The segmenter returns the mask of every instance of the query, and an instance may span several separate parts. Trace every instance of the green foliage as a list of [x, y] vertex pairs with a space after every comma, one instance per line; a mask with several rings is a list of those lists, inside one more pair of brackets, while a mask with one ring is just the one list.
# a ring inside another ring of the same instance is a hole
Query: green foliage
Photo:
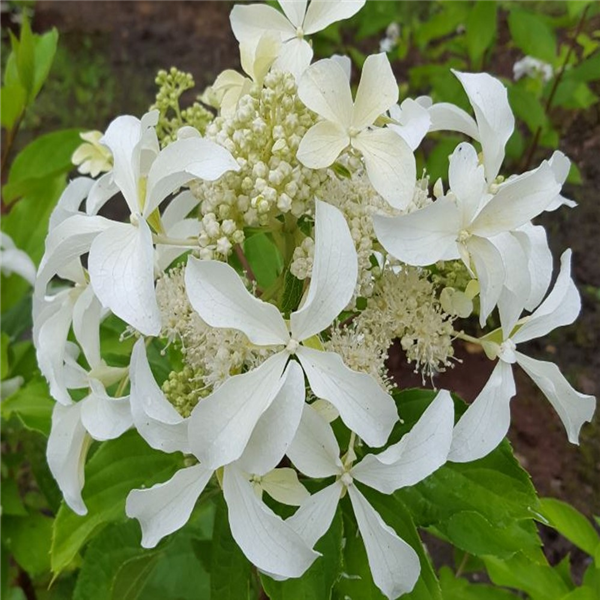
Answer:
[[304, 600], [308, 598], [317, 598], [325, 600], [331, 597], [333, 587], [339, 578], [342, 568], [342, 554], [343, 538], [342, 519], [339, 509], [329, 530], [319, 541], [314, 549], [322, 554], [302, 577], [296, 580], [289, 580], [282, 582], [275, 581], [267, 576], [261, 575], [262, 585], [269, 598], [273, 600]]
[[56, 575], [67, 568], [90, 537], [109, 523], [121, 521], [125, 518], [124, 506], [126, 496], [130, 490], [144, 485], [148, 486], [168, 479], [182, 463], [179, 455], [167, 454], [151, 449], [137, 433], [132, 431], [115, 440], [103, 443], [86, 465], [86, 483], [83, 494], [83, 498], [89, 513], [82, 517], [75, 514], [63, 503], [60, 508], [54, 522], [51, 552], [51, 567]]

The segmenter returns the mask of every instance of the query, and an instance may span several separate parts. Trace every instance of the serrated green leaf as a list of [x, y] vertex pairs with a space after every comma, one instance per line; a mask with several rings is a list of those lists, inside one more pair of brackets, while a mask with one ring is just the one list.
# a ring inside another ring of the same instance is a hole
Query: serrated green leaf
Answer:
[[45, 381], [38, 377], [29, 382], [0, 404], [0, 410], [2, 417], [8, 419], [12, 414], [16, 414], [23, 423], [29, 429], [34, 430], [48, 436], [50, 431], [52, 410], [53, 410], [55, 403], [49, 395], [48, 387]]
[[133, 520], [123, 524], [114, 524], [107, 527], [97, 536], [92, 540], [85, 553], [84, 560], [79, 573], [72, 600], [104, 600], [109, 599], [115, 576], [127, 562], [134, 558], [143, 558], [153, 557], [160, 553], [156, 550], [143, 550], [140, 545], [141, 537], [138, 524]]
[[559, 600], [570, 591], [560, 575], [547, 564], [539, 564], [529, 560], [521, 553], [507, 560], [491, 557], [484, 558], [488, 573], [493, 583], [497, 585], [519, 589], [530, 595], [532, 600]]
[[551, 498], [544, 498], [540, 500], [540, 507], [539, 512], [549, 523], [556, 530], [575, 545], [588, 554], [592, 556], [600, 544], [600, 537], [595, 529], [588, 519], [571, 505], [557, 499]]
[[485, 0], [478, 0], [474, 5], [469, 14], [466, 25], [466, 39], [469, 56], [473, 64], [479, 66], [486, 50], [490, 47], [494, 40], [496, 34], [497, 20], [497, 7], [496, 2]]
[[261, 579], [264, 589], [271, 600], [306, 600], [312, 598], [326, 600], [331, 597], [332, 588], [340, 576], [342, 568], [342, 518], [339, 509], [329, 530], [316, 544], [315, 549], [322, 554], [301, 578], [284, 581], [276, 581], [261, 573]]
[[249, 598], [250, 590], [251, 565], [235, 542], [230, 531], [225, 502], [220, 498], [217, 503], [215, 518], [213, 537], [211, 573], [211, 599], [216, 600], [244, 600]]
[[86, 469], [86, 480], [83, 492], [83, 498], [89, 513], [82, 517], [75, 514], [63, 502], [54, 523], [51, 557], [52, 572], [58, 573], [65, 569], [92, 535], [108, 524], [125, 519], [124, 504], [129, 490], [167, 480], [181, 465], [181, 456], [177, 454], [166, 454], [150, 448], [135, 431], [130, 431], [118, 439], [103, 443], [88, 462]]
[[17, 121], [21, 116], [25, 108], [26, 96], [26, 92], [20, 83], [15, 83], [9, 86], [3, 86], [0, 90], [0, 122], [3, 127], [8, 130], [12, 129]]
[[556, 59], [556, 52], [557, 46], [555, 33], [541, 16], [526, 11], [513, 9], [509, 12], [508, 19], [509, 27], [512, 39], [516, 46], [526, 55], [535, 57], [553, 65]]
[[49, 178], [53, 179], [62, 174], [66, 174], [73, 169], [71, 157], [76, 148], [81, 144], [79, 129], [67, 129], [46, 134], [37, 138], [22, 150], [15, 159], [10, 169], [7, 183], [3, 189], [3, 195], [5, 202], [9, 203], [25, 195], [42, 191], [46, 185]]
[[162, 557], [160, 553], [154, 553], [135, 556], [125, 561], [120, 567], [110, 588], [110, 595], [104, 597], [113, 600], [136, 600], [139, 598], [143, 598], [142, 593], [144, 589], [144, 585]]
[[244, 241], [244, 252], [255, 276], [258, 284], [262, 289], [266, 289], [272, 285], [280, 274], [283, 267], [283, 261], [280, 253], [276, 245], [271, 241], [267, 235], [263, 233], [259, 233], [251, 236]]
[[41, 514], [37, 513], [25, 516], [2, 516], [2, 540], [9, 549], [18, 564], [33, 577], [48, 571], [50, 566], [50, 558], [49, 554], [52, 530], [52, 519]]

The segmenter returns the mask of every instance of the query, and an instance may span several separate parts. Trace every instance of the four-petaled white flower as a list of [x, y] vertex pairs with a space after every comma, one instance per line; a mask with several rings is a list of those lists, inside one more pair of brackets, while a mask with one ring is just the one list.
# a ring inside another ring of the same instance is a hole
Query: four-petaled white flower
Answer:
[[461, 259], [473, 275], [477, 276], [481, 289], [481, 307], [480, 318], [482, 326], [506, 289], [501, 306], [502, 312], [510, 313], [504, 324], [509, 333], [530, 295], [532, 283], [526, 268], [515, 269], [514, 265], [528, 265], [524, 249], [526, 241], [514, 236], [514, 232], [519, 230], [522, 238], [529, 231], [521, 228], [528, 225], [531, 219], [544, 211], [561, 189], [547, 160], [537, 168], [498, 185], [495, 194], [489, 194], [483, 167], [479, 163], [476, 151], [469, 143], [461, 143], [451, 156], [449, 174], [450, 192], [430, 205], [412, 213], [395, 217], [374, 216], [375, 232], [380, 242], [389, 253], [408, 264], [416, 266], [428, 266], [440, 260]]
[[378, 455], [368, 454], [356, 465], [340, 460], [340, 448], [330, 425], [309, 405], [305, 405], [300, 426], [287, 454], [299, 471], [313, 478], [337, 477], [335, 482], [308, 498], [287, 521], [312, 547], [330, 527], [340, 498], [348, 492], [366, 550], [374, 582], [388, 598], [393, 599], [412, 590], [419, 577], [420, 565], [416, 552], [387, 525], [356, 486], [356, 481], [387, 494], [403, 487], [414, 485], [427, 477], [446, 462], [451, 443], [454, 420], [453, 403], [447, 391], [441, 391], [409, 432], [401, 440]]
[[272, 7], [259, 4], [252, 4], [248, 6], [236, 5], [231, 12], [230, 19], [233, 32], [239, 43], [255, 47], [265, 32], [278, 35], [282, 43], [274, 67], [291, 73], [298, 79], [309, 65], [313, 56], [312, 46], [305, 40], [305, 35], [311, 35], [326, 28], [333, 23], [351, 17], [361, 9], [366, 0], [312, 0], [307, 8], [308, 0], [278, 0], [285, 16]]
[[[213, 181], [229, 170], [238, 170], [239, 166], [228, 151], [212, 142], [195, 136], [178, 140], [160, 151], [154, 128], [158, 117], [158, 110], [144, 116], [141, 121], [131, 116], [119, 117], [111, 123], [102, 140], [112, 150], [114, 169], [98, 180], [89, 193], [86, 204], [88, 215], [74, 214], [52, 229], [46, 241], [46, 252], [39, 269], [36, 291], [44, 290], [47, 283], [65, 263], [69, 264], [77, 257], [89, 251], [88, 266], [91, 285], [103, 306], [145, 335], [157, 335], [160, 331], [160, 315], [155, 296], [154, 283], [154, 248], [150, 220], [156, 229], [160, 229], [160, 220], [154, 212], [170, 194], [194, 178]], [[95, 215], [105, 202], [119, 191], [123, 193], [131, 214], [129, 224], [116, 222]]]
[[[315, 218], [315, 254], [311, 281], [305, 301], [301, 308], [291, 314], [289, 325], [275, 306], [259, 300], [250, 294], [233, 268], [221, 262], [189, 259], [185, 278], [187, 291], [191, 304], [205, 322], [212, 326], [240, 330], [255, 346], [281, 348], [255, 370], [232, 377], [196, 406], [190, 418], [190, 443], [193, 452], [206, 467], [215, 468], [238, 459], [244, 451], [260, 419], [271, 418], [269, 410], [280, 387], [282, 374], [292, 355], [300, 361], [313, 393], [334, 405], [345, 424], [371, 446], [378, 447], [385, 443], [398, 416], [392, 399], [370, 375], [349, 369], [338, 354], [317, 350], [310, 346], [309, 340], [330, 326], [351, 300], [357, 281], [357, 256], [347, 224], [341, 212], [333, 206], [317, 200]], [[297, 425], [290, 412], [289, 444]], [[263, 425], [270, 436], [276, 428], [275, 422]], [[299, 421], [300, 410], [294, 412]]]
[[[286, 523], [261, 501], [261, 491], [273, 492], [278, 499], [297, 506], [308, 495], [296, 478], [282, 473], [276, 467], [283, 457], [289, 444], [290, 420], [298, 422], [304, 401], [304, 384], [302, 372], [298, 364], [292, 362], [285, 371], [275, 398], [259, 422], [242, 456], [223, 468], [223, 492], [227, 504], [232, 535], [249, 560], [263, 571], [284, 578], [301, 576], [318, 556], [292, 527]], [[129, 517], [139, 519], [142, 529], [142, 546], [152, 548], [165, 536], [183, 527], [189, 519], [196, 502], [213, 475], [214, 469], [201, 463], [180, 470], [169, 480], [147, 489], [132, 490], [127, 498], [126, 512]], [[187, 419], [183, 419], [167, 400], [153, 378], [146, 356], [144, 340], [139, 340], [134, 349], [131, 368], [131, 404], [134, 423], [142, 436], [153, 448], [168, 452], [189, 452], [190, 443], [187, 438]], [[265, 437], [265, 428], [273, 424], [277, 426]], [[298, 413], [297, 419], [292, 415]]]
[[321, 60], [310, 66], [301, 78], [298, 90], [299, 97], [306, 106], [323, 118], [304, 135], [298, 150], [298, 159], [309, 168], [328, 168], [346, 148], [351, 147], [362, 154], [369, 179], [375, 190], [396, 208], [405, 208], [412, 199], [416, 180], [416, 168], [414, 155], [404, 139], [388, 128], [374, 127], [375, 121], [398, 101], [398, 87], [387, 56], [382, 53], [370, 56], [365, 61], [355, 100], [353, 103], [349, 78], [340, 63], [334, 59]]
[[579, 313], [581, 304], [579, 295], [570, 275], [571, 250], [566, 250], [561, 257], [561, 269], [553, 289], [541, 305], [530, 316], [525, 317], [514, 332], [503, 336], [501, 343], [494, 341], [494, 332], [483, 338], [483, 345], [489, 355], [498, 357], [499, 361], [485, 387], [461, 418], [456, 426], [449, 460], [457, 462], [468, 462], [483, 457], [493, 450], [507, 433], [510, 425], [510, 401], [516, 392], [514, 378], [511, 365], [517, 362], [541, 390], [557, 412], [565, 427], [570, 442], [577, 444], [582, 425], [592, 419], [595, 409], [595, 397], [577, 392], [572, 388], [555, 364], [531, 358], [516, 350], [518, 344], [544, 336], [559, 326], [571, 324]]

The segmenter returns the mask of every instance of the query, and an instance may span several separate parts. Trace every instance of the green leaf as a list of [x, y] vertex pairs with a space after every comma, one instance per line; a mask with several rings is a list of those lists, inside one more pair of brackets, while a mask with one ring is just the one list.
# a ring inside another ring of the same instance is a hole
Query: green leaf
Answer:
[[[520, 466], [514, 457], [509, 444], [505, 441], [485, 458], [465, 464], [448, 463], [418, 485], [396, 491], [395, 496], [407, 505], [418, 527], [433, 527], [446, 538], [471, 554], [498, 553], [502, 555], [518, 550], [520, 545], [530, 556], [538, 558], [540, 542], [536, 530], [532, 525], [533, 512], [538, 506], [538, 500], [528, 475]], [[411, 427], [434, 398], [436, 393], [419, 390], [408, 390], [394, 395], [401, 416], [405, 423], [402, 428], [394, 430], [390, 442], [398, 441], [401, 433]], [[464, 411], [464, 404], [455, 399], [457, 415]], [[474, 513], [480, 516], [473, 518]]]
[[55, 403], [49, 395], [48, 387], [45, 381], [38, 377], [29, 382], [23, 387], [0, 404], [0, 411], [3, 418], [8, 419], [12, 414], [16, 414], [26, 427], [29, 429], [38, 431], [47, 436], [49, 435], [51, 423], [51, 416]]
[[37, 513], [26, 516], [2, 516], [2, 540], [9, 549], [18, 564], [33, 577], [48, 571], [50, 566], [50, 558], [49, 553], [52, 529], [52, 519]]
[[469, 56], [473, 65], [480, 66], [484, 54], [493, 42], [496, 33], [497, 21], [497, 7], [496, 2], [485, 0], [478, 0], [470, 11], [466, 26], [466, 41]]
[[21, 116], [25, 108], [26, 96], [26, 92], [20, 83], [15, 83], [9, 86], [3, 86], [0, 90], [0, 122], [3, 127], [8, 130], [12, 129], [17, 121]]
[[585, 109], [589, 108], [598, 102], [598, 97], [586, 83], [569, 78], [565, 78], [558, 86], [556, 92], [553, 105], [555, 105], [570, 109]]
[[1, 372], [0, 379], [3, 380], [7, 377], [10, 371], [9, 364], [8, 352], [10, 341], [10, 336], [3, 332], [1, 334], [0, 361], [0, 366]]
[[15, 516], [27, 516], [28, 513], [23, 504], [17, 482], [13, 479], [2, 479], [0, 494], [2, 511], [2, 515]]
[[235, 542], [230, 531], [227, 513], [227, 507], [221, 497], [217, 503], [214, 527], [211, 566], [211, 599], [216, 600], [243, 600], [249, 598], [250, 590], [251, 565]]
[[339, 509], [329, 530], [317, 543], [315, 549], [322, 554], [301, 578], [284, 581], [276, 581], [265, 575], [261, 574], [261, 579], [264, 589], [271, 600], [305, 600], [311, 598], [326, 600], [331, 597], [331, 589], [340, 576], [342, 569], [342, 519]]
[[280, 274], [283, 267], [283, 261], [280, 253], [276, 245], [271, 241], [267, 235], [263, 233], [259, 233], [251, 236], [244, 241], [244, 252], [255, 276], [258, 284], [263, 290], [272, 285]]
[[547, 119], [544, 107], [539, 98], [525, 87], [525, 85], [520, 82], [509, 87], [508, 90], [509, 103], [516, 116], [523, 121], [531, 132], [535, 132], [539, 128], [544, 128], [547, 124]]
[[20, 197], [33, 192], [38, 192], [46, 185], [48, 179], [67, 173], [73, 169], [71, 157], [76, 148], [81, 144], [79, 129], [68, 129], [49, 133], [39, 137], [25, 147], [14, 160], [10, 170], [7, 183], [3, 189], [3, 196], [6, 202], [10, 203]]
[[540, 514], [548, 521], [550, 525], [566, 538], [589, 555], [593, 556], [600, 543], [600, 537], [593, 526], [587, 518], [572, 506], [559, 500], [551, 498], [544, 498], [540, 500]]
[[515, 45], [525, 54], [538, 58], [550, 64], [554, 64], [556, 59], [556, 50], [557, 46], [555, 33], [540, 16], [522, 10], [512, 9], [509, 13], [508, 20], [510, 32]]
[[498, 589], [486, 584], [474, 584], [465, 579], [455, 576], [448, 567], [442, 567], [439, 573], [441, 589], [444, 600], [514, 600], [519, 597], [506, 590]]
[[488, 557], [484, 558], [488, 573], [493, 583], [497, 585], [519, 589], [530, 595], [532, 600], [558, 600], [570, 591], [559, 573], [546, 564], [537, 564], [521, 554], [504, 561], [494, 557]]
[[52, 30], [40, 36], [35, 36], [35, 67], [33, 87], [33, 99], [37, 96], [44, 84], [48, 76], [56, 53], [58, 41], [58, 34], [57, 30], [53, 28]]
[[33, 98], [33, 93], [35, 74], [35, 43], [34, 36], [31, 30], [28, 20], [24, 19], [22, 23], [18, 48], [16, 55], [16, 62], [18, 70], [19, 79], [27, 94], [27, 99], [29, 103]]
[[[160, 553], [156, 553], [144, 554], [135, 556], [125, 561], [120, 567], [110, 588], [110, 595], [106, 596], [98, 596], [98, 600], [104, 598], [108, 598], [114, 600], [136, 600], [143, 597], [141, 594], [149, 577], [162, 557]], [[87, 600], [88, 596], [82, 596], [81, 600]]]
[[127, 494], [134, 488], [150, 485], [167, 480], [181, 464], [181, 455], [163, 453], [150, 448], [135, 431], [130, 431], [118, 439], [103, 443], [88, 462], [86, 469], [86, 476], [83, 498], [89, 512], [83, 517], [74, 514], [63, 502], [54, 523], [51, 557], [51, 564], [53, 573], [59, 573], [67, 567], [90, 537], [101, 528], [110, 523], [119, 521], [125, 518], [124, 507]]
[[297, 309], [302, 298], [304, 287], [304, 282], [295, 277], [288, 269], [284, 276], [284, 283], [282, 300], [280, 305], [282, 312], [286, 315]]
[[84, 559], [74, 591], [73, 600], [104, 600], [109, 598], [115, 576], [124, 565], [133, 558], [151, 558], [157, 555], [157, 550], [145, 550], [140, 547], [141, 537], [139, 530], [139, 526], [134, 520], [123, 524], [114, 524], [107, 527], [92, 540], [85, 553]]

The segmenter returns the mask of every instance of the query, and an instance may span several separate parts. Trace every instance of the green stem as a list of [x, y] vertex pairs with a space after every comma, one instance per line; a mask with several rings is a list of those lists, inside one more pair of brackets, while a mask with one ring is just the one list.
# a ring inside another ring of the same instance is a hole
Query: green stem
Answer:
[[466, 341], [479, 345], [483, 345], [480, 339], [469, 335], [462, 332], [452, 331], [453, 335], [457, 338]]

